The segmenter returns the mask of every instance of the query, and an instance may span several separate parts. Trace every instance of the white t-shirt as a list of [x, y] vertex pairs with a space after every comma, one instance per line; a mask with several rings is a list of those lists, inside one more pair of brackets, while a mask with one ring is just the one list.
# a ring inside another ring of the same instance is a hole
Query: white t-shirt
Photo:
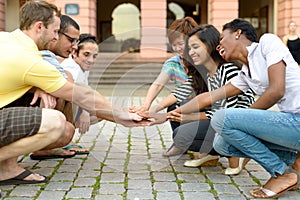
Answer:
[[63, 69], [68, 71], [72, 74], [74, 82], [77, 83], [82, 83], [86, 85], [88, 85], [88, 81], [89, 71], [83, 71], [79, 65], [73, 60], [71, 56], [70, 57], [64, 60], [61, 64], [61, 65], [63, 68]]
[[[285, 94], [282, 99], [277, 102], [278, 108], [283, 112], [300, 113], [300, 69], [298, 65], [294, 60], [291, 54], [288, 49], [283, 43], [280, 38], [273, 34], [264, 34], [261, 38], [259, 43], [253, 43], [247, 47], [248, 53], [249, 51], [248, 58], [249, 66], [243, 65], [240, 75], [234, 78], [231, 82], [234, 86], [245, 92], [250, 88], [258, 95], [264, 93], [269, 86], [268, 73], [268, 67], [279, 62], [283, 60], [286, 65], [286, 89]], [[250, 67], [251, 77], [249, 71]]]

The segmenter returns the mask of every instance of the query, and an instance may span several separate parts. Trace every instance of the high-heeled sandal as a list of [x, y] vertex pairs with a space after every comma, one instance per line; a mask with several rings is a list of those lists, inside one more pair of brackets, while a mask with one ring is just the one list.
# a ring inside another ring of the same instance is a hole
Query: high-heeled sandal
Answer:
[[234, 168], [229, 167], [225, 169], [224, 174], [227, 175], [238, 175], [249, 161], [251, 159], [247, 158], [239, 158], [239, 163], [238, 167]]
[[284, 189], [277, 193], [274, 192], [270, 190], [263, 187], [254, 189], [249, 191], [249, 192], [253, 197], [258, 198], [273, 198], [278, 197], [283, 194], [290, 190], [292, 190], [298, 187], [299, 187], [300, 183], [300, 174], [295, 170], [290, 167], [283, 173], [286, 174], [295, 173], [297, 176], [297, 182], [295, 184], [288, 187]]
[[208, 155], [205, 156], [205, 157], [198, 159], [187, 161], [184, 163], [185, 168], [186, 167], [191, 167], [208, 166], [216, 166], [218, 164], [219, 156], [213, 156], [208, 154]]

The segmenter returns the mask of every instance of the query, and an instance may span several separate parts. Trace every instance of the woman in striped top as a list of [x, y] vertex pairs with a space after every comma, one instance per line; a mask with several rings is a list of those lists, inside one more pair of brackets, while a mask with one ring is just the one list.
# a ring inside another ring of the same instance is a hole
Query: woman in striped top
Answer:
[[[222, 58], [216, 49], [217, 45], [219, 44], [220, 34], [214, 26], [210, 25], [201, 25], [191, 31], [188, 37], [188, 49], [185, 51], [187, 55], [187, 62], [190, 78], [183, 85], [178, 88], [159, 104], [161, 109], [175, 102], [179, 103], [195, 94], [217, 89], [228, 83], [233, 77], [237, 76], [240, 70], [234, 63], [226, 63]], [[254, 98], [253, 94], [250, 90], [240, 95], [222, 100], [215, 103], [211, 107], [196, 113], [182, 114], [172, 111], [168, 113], [170, 120], [184, 123], [176, 128], [173, 133], [174, 142], [170, 149], [162, 154], [165, 156], [171, 156], [180, 154], [188, 150], [194, 151], [194, 160], [185, 162], [185, 166], [190, 167], [197, 167], [203, 164], [208, 164], [208, 161], [215, 161], [212, 163], [217, 163], [219, 155], [212, 147], [215, 132], [210, 126], [210, 120], [216, 110], [229, 107], [242, 108], [246, 108], [254, 102]], [[225, 174], [238, 174], [242, 169], [242, 161], [239, 166], [239, 158], [231, 158], [230, 167], [225, 170]], [[193, 63], [194, 65], [188, 64]]]

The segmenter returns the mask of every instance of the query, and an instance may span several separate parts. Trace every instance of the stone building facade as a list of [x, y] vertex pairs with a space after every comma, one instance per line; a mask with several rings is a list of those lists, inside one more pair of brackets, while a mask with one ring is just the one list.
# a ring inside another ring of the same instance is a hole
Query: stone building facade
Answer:
[[[94, 34], [103, 44], [102, 51], [120, 51], [120, 48], [113, 48], [112, 42], [116, 39], [114, 32], [114, 22], [117, 21], [115, 15], [118, 9], [121, 10], [121, 5], [135, 7], [137, 25], [134, 31], [137, 31], [138, 38], [134, 39], [130, 37], [130, 30], [126, 29], [127, 33], [122, 34], [131, 38], [130, 42], [137, 40], [141, 54], [152, 55], [152, 50], [159, 49], [164, 53], [167, 49], [167, 43], [166, 30], [168, 26], [179, 14], [176, 16], [177, 11], [183, 12], [183, 16], [191, 16], [199, 23], [209, 23], [215, 25], [220, 31], [223, 24], [234, 18], [240, 17], [251, 21], [260, 35], [266, 32], [274, 33], [281, 37], [288, 32], [288, 25], [291, 20], [295, 21], [300, 27], [300, 0], [116, 0], [112, 1], [102, 0], [47, 0], [58, 5], [62, 12], [68, 14], [80, 24], [81, 28], [81, 32]], [[0, 31], [10, 31], [18, 27], [18, 8], [27, 0], [0, 0]], [[128, 17], [131, 14], [130, 13], [119, 12], [120, 16]], [[127, 20], [129, 26], [132, 20]], [[177, 8], [172, 10], [170, 5]], [[121, 39], [123, 43], [125, 39]]]

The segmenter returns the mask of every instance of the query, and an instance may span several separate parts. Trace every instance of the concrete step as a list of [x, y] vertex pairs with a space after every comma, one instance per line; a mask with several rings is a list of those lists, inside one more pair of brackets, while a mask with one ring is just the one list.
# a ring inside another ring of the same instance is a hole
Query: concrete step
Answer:
[[94, 85], [97, 84], [148, 84], [152, 83], [160, 73], [163, 64], [168, 57], [156, 58], [143, 58], [137, 53], [130, 54], [114, 53], [100, 53], [97, 58], [96, 62], [90, 72], [89, 83]]

